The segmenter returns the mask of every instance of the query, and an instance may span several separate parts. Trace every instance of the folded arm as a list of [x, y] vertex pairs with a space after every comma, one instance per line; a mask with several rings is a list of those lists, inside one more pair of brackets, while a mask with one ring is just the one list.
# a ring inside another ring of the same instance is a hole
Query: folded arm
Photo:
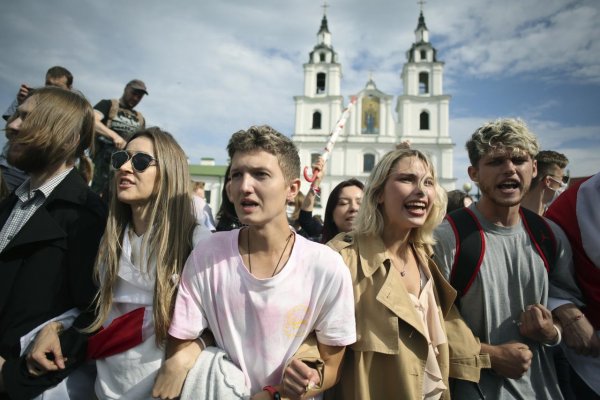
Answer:
[[202, 334], [201, 339], [189, 340], [183, 340], [170, 336], [167, 341], [166, 352], [166, 358], [158, 373], [152, 392], [152, 397], [163, 399], [174, 399], [179, 397], [182, 391], [184, 383], [188, 373], [193, 367], [204, 346], [209, 346], [214, 344], [214, 340], [209, 332]]
[[322, 381], [321, 380], [321, 375], [317, 369], [311, 367], [300, 359], [295, 359], [286, 367], [282, 384], [281, 391], [283, 395], [293, 399], [313, 397], [322, 392], [332, 387], [339, 381], [341, 372], [341, 365], [345, 351], [345, 346], [330, 346], [317, 342], [318, 350], [320, 358], [323, 362]]

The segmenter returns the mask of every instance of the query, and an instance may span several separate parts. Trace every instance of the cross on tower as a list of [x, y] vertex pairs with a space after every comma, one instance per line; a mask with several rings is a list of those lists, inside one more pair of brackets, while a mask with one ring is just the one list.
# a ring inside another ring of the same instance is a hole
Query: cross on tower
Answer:
[[328, 5], [326, 0], [324, 0], [323, 3], [323, 5], [321, 6], [324, 10], [324, 15], [326, 15], [326, 11], [329, 6], [329, 3]]
[[427, 2], [424, 0], [419, 0], [418, 2], [417, 0], [417, 4], [419, 4], [420, 8], [421, 13], [423, 10], [423, 5]]

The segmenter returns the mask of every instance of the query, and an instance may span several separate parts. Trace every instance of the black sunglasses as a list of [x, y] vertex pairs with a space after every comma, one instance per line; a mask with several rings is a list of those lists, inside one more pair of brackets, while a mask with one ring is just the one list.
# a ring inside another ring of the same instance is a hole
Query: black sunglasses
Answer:
[[118, 169], [122, 167], [125, 163], [131, 159], [132, 165], [134, 170], [138, 172], [142, 172], [155, 163], [156, 159], [150, 155], [146, 153], [141, 152], [131, 153], [125, 150], [120, 150], [113, 153], [111, 157], [111, 164], [114, 169]]

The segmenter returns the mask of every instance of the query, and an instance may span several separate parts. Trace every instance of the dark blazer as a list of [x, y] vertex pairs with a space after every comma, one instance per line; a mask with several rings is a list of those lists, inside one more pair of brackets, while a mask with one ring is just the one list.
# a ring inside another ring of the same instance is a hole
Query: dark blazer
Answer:
[[[57, 383], [84, 360], [87, 338], [76, 329], [86, 327], [93, 319], [92, 303], [97, 290], [93, 280], [93, 268], [100, 240], [105, 228], [107, 213], [106, 207], [102, 200], [88, 188], [78, 172], [74, 168], [54, 190], [43, 205], [37, 210], [0, 254], [0, 355], [7, 360], [2, 370], [6, 389], [12, 399], [31, 398]], [[78, 307], [83, 313], [74, 321], [74, 327], [60, 334], [63, 355], [69, 358], [68, 369], [32, 379], [26, 372], [23, 358], [19, 358], [20, 348], [20, 337], [46, 321], [74, 307]], [[0, 204], [0, 226], [4, 225], [18, 199], [13, 193]]]

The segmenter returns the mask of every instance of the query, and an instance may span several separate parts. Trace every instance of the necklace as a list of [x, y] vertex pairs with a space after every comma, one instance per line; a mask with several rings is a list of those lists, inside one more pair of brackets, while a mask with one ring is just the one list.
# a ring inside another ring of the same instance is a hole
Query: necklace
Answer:
[[406, 267], [408, 263], [408, 257], [406, 257], [407, 259], [406, 261], [402, 260], [399, 255], [396, 255], [398, 259], [398, 261], [403, 261], [402, 264], [403, 269], [401, 270], [399, 270], [398, 266], [399, 265], [395, 262], [394, 261], [390, 255], [390, 261], [396, 268], [400, 273], [401, 276], [405, 278], [406, 272], [407, 274]]
[[[293, 234], [293, 232], [292, 231], [288, 237], [287, 237], [284, 248], [280, 256], [271, 276], [272, 277], [274, 276], [279, 268], [279, 265], [285, 253], [291, 238], [292, 238]], [[247, 238], [248, 257], [249, 267], [249, 271], [252, 275], [251, 251], [250, 250], [250, 233], [248, 229]]]
[[[403, 263], [403, 268], [400, 272], [399, 270], [401, 276], [404, 277], [406, 274], [406, 264], [408, 263]], [[392, 260], [392, 264], [396, 264], [393, 262]]]
[[[419, 263], [417, 261], [417, 268], [419, 275], [419, 285], [420, 289], [422, 289], [424, 284], [423, 278], [422, 271], [421, 267], [419, 267]], [[406, 268], [408, 262], [404, 262], [403, 265], [403, 269], [399, 271], [401, 276], [401, 277], [405, 277], [407, 273]], [[390, 263], [394, 266], [398, 265], [392, 260], [394, 259], [390, 258]], [[412, 246], [411, 249], [412, 251]]]

